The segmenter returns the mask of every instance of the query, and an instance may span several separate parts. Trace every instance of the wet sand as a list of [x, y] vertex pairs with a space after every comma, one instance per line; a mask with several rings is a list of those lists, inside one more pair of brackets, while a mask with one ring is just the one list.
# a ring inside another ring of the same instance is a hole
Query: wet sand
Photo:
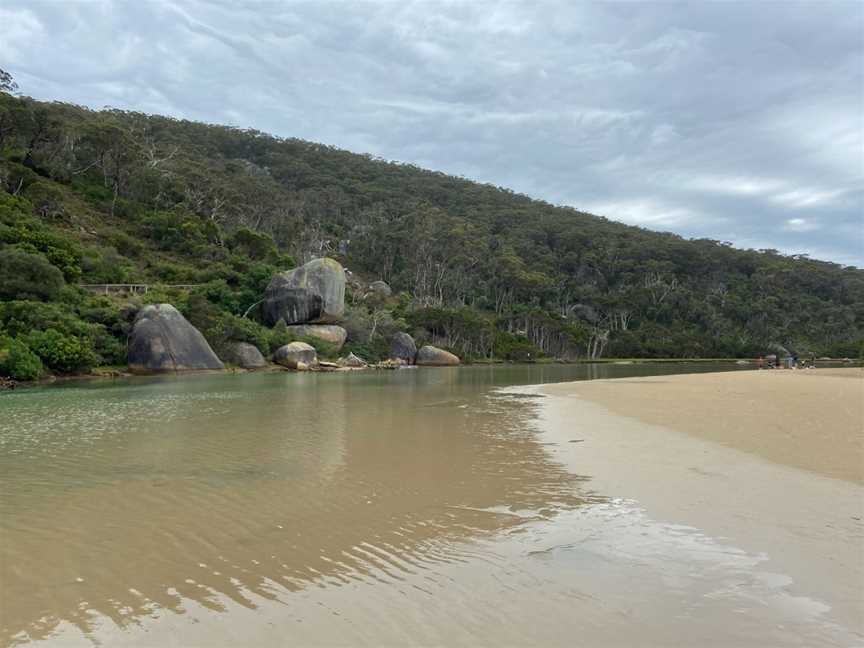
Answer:
[[[606, 380], [543, 386], [536, 390], [548, 396], [542, 415], [545, 438], [554, 439], [553, 455], [565, 466], [589, 477], [593, 489], [634, 503], [653, 519], [687, 526], [761, 558], [759, 572], [771, 573], [789, 595], [825, 608], [818, 617], [849, 629], [851, 645], [864, 645], [864, 463], [864, 371], [852, 368], [839, 370], [763, 371]], [[758, 603], [770, 605], [768, 597]]]
[[554, 395], [572, 394], [603, 406], [614, 414], [665, 427], [757, 455], [774, 462], [808, 470], [830, 477], [864, 484], [864, 371], [860, 368], [814, 370], [772, 370], [590, 381], [549, 387], [545, 392]]

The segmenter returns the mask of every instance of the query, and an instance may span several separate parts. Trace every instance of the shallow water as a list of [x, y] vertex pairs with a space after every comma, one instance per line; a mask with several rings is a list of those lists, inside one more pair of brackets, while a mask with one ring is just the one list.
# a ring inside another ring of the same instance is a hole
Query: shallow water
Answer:
[[[616, 502], [552, 459], [534, 427], [538, 399], [496, 387], [592, 378], [718, 370], [717, 365], [636, 365], [470, 367], [339, 374], [257, 374], [126, 380], [17, 391], [0, 397], [0, 646], [39, 641], [147, 645], [197, 645], [315, 643], [569, 643], [577, 630], [599, 642], [616, 638], [610, 617], [653, 630], [658, 643], [676, 638], [660, 612], [686, 619], [695, 598], [728, 581], [748, 596], [774, 586], [752, 570], [761, 561], [690, 530], [654, 523], [630, 503]], [[737, 619], [739, 638], [784, 614], [775, 610], [735, 616], [742, 603], [734, 592], [714, 603]], [[812, 613], [812, 601], [790, 601], [789, 618]], [[721, 614], [705, 627], [706, 636], [729, 625]], [[642, 595], [654, 601], [642, 615], [631, 602]]]

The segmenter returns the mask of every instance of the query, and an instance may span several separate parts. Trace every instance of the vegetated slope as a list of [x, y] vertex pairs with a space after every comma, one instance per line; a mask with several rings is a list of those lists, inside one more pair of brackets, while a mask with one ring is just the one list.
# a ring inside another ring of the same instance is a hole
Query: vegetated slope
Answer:
[[[116, 300], [96, 300], [71, 287], [79, 283], [192, 283], [205, 285], [190, 292], [152, 293], [147, 299], [172, 299], [217, 346], [231, 339], [252, 339], [266, 348], [270, 333], [242, 316], [258, 299], [272, 272], [321, 255], [335, 256], [361, 276], [385, 279], [400, 297], [370, 304], [355, 296], [348, 327], [353, 345], [370, 355], [384, 353], [386, 335], [402, 327], [469, 357], [610, 356], [730, 357], [758, 355], [774, 342], [820, 354], [857, 355], [864, 333], [864, 270], [767, 251], [745, 251], [717, 241], [693, 240], [627, 226], [569, 208], [557, 207], [503, 189], [295, 139], [279, 139], [257, 132], [113, 110], [97, 112], [66, 104], [44, 103], [0, 93], [0, 299], [4, 299], [0, 320], [7, 340], [53, 329], [91, 349], [90, 363], [123, 361], [122, 340], [128, 325]], [[45, 285], [27, 285], [27, 277], [46, 273], [45, 262], [57, 270]], [[14, 310], [31, 312], [24, 330]], [[58, 324], [61, 312], [81, 324]]]

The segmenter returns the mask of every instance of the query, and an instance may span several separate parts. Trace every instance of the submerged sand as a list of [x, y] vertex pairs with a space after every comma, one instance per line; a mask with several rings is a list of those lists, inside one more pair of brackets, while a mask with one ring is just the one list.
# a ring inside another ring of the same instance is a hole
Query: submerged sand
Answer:
[[396, 374], [381, 388], [330, 376], [310, 384], [292, 376], [265, 376], [186, 393], [160, 386], [149, 395], [108, 392], [101, 403], [103, 436], [69, 434], [75, 416], [87, 432], [95, 407], [79, 408], [74, 398], [22, 408], [7, 429], [31, 428], [42, 445], [14, 445], [23, 457], [9, 455], [0, 519], [0, 628], [7, 632], [0, 645], [144, 646], [426, 645], [505, 646], [845, 646], [864, 645], [864, 493], [860, 472], [863, 374], [858, 370], [839, 372], [742, 372], [618, 379], [493, 390], [468, 388], [454, 381], [465, 372], [422, 373], [434, 384], [412, 385]]

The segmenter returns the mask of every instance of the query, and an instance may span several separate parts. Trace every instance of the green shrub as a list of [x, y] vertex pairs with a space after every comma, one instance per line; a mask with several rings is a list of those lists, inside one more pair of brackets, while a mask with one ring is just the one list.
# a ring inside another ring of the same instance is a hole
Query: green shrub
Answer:
[[113, 231], [106, 235], [107, 241], [121, 254], [128, 257], [137, 257], [145, 252], [145, 247], [141, 241], [121, 231]]
[[97, 357], [89, 340], [84, 339], [71, 335], [65, 335], [55, 329], [49, 329], [45, 331], [33, 331], [24, 338], [27, 344], [39, 357], [46, 366], [60, 373], [87, 372], [97, 363]]
[[496, 332], [493, 348], [493, 354], [495, 357], [516, 362], [524, 362], [535, 361], [543, 356], [542, 351], [533, 344], [524, 336], [516, 335], [503, 331]]
[[158, 261], [154, 263], [151, 263], [149, 269], [151, 274], [160, 281], [171, 284], [174, 283], [195, 283], [198, 278], [198, 274], [196, 270], [188, 266], [166, 261]]
[[289, 268], [294, 265], [276, 265], [259, 261], [251, 261], [246, 258], [235, 255], [232, 255], [229, 259], [230, 266], [237, 274], [239, 281], [235, 283], [239, 287], [251, 291], [258, 299], [262, 295], [274, 274]]
[[279, 254], [276, 245], [273, 239], [270, 235], [258, 232], [242, 227], [233, 233], [229, 239], [228, 243], [232, 250], [255, 260], [262, 260], [275, 257]]
[[[24, 198], [14, 196], [9, 193], [0, 191], [0, 223], [9, 226], [17, 224], [22, 221], [29, 219], [33, 208], [32, 204]], [[25, 173], [31, 174], [38, 177], [31, 171], [25, 167], [21, 167]], [[0, 164], [0, 170], [5, 170], [4, 165]]]
[[63, 333], [83, 337], [93, 336], [95, 328], [93, 324], [81, 320], [71, 306], [63, 303], [45, 303], [33, 301], [18, 300], [6, 302], [0, 302], [0, 325], [11, 335], [16, 336], [25, 335], [33, 331], [55, 329]]
[[230, 288], [224, 279], [217, 279], [197, 287], [192, 290], [190, 294], [190, 301], [200, 297], [206, 299], [208, 302], [222, 310], [234, 313], [239, 312], [242, 306], [238, 292]]
[[271, 353], [276, 351], [280, 347], [291, 342], [294, 339], [289, 332], [285, 320], [280, 318], [271, 330], [269, 337], [269, 349]]
[[151, 286], [143, 298], [143, 304], [155, 304], [168, 303], [173, 305], [186, 316], [186, 311], [190, 295], [188, 289], [178, 288], [173, 288], [159, 284]]
[[206, 267], [199, 274], [199, 280], [203, 282], [208, 283], [221, 280], [231, 285], [235, 285], [242, 281], [243, 278], [241, 274], [242, 270], [238, 271], [223, 262], [217, 262], [213, 263], [208, 263]]
[[227, 313], [224, 317], [225, 326], [224, 329], [227, 340], [239, 342], [247, 342], [254, 345], [261, 351], [266, 353], [269, 349], [270, 331], [262, 325], [252, 320]]
[[10, 300], [23, 299], [32, 299], [51, 300], [57, 298], [64, 284], [63, 276], [59, 269], [50, 263], [41, 255], [28, 253], [16, 248], [5, 248], [0, 251], [0, 299]]
[[188, 256], [192, 250], [200, 250], [199, 246], [218, 242], [220, 235], [219, 228], [215, 223], [201, 219], [182, 210], [174, 211], [163, 211], [150, 212], [141, 219], [142, 234], [149, 238], [162, 250], [179, 252]]
[[81, 264], [83, 275], [87, 283], [132, 283], [135, 279], [135, 273], [133, 265], [113, 247], [97, 248], [86, 249]]
[[55, 183], [45, 181], [40, 179], [34, 182], [27, 187], [24, 194], [31, 203], [38, 214], [44, 218], [61, 218], [65, 216], [65, 210], [63, 204], [63, 192], [59, 189]]
[[67, 281], [77, 280], [81, 274], [81, 265], [82, 252], [80, 247], [73, 241], [62, 235], [53, 232], [37, 220], [31, 217], [22, 217], [13, 225], [0, 224], [0, 243], [15, 245], [24, 251], [31, 253], [38, 253], [44, 255], [50, 263], [60, 269]]
[[[20, 149], [14, 153], [7, 153], [9, 160], [0, 159], [0, 185], [0, 222], [5, 222], [3, 211], [5, 206], [11, 206], [15, 210], [27, 215], [32, 214], [32, 205], [25, 199], [19, 195], [13, 197], [12, 192], [26, 190], [32, 184], [41, 180], [40, 176], [31, 169], [19, 163], [24, 158], [25, 152]], [[8, 193], [1, 191], [5, 188]], [[19, 209], [18, 205], [22, 205]]]
[[295, 336], [289, 341], [293, 342], [296, 341], [308, 344], [316, 349], [317, 355], [321, 358], [335, 358], [338, 354], [336, 347], [332, 344], [316, 337], [308, 336]]
[[377, 337], [370, 341], [349, 340], [341, 351], [342, 356], [352, 353], [367, 361], [374, 362], [382, 361], [389, 357], [389, 343], [384, 337]]
[[22, 341], [8, 337], [0, 337], [0, 375], [8, 376], [16, 380], [35, 380], [41, 377], [43, 373], [43, 364], [39, 357]]
[[94, 364], [99, 365], [119, 365], [126, 364], [127, 360], [127, 344], [125, 336], [122, 339], [110, 334], [102, 328], [92, 340], [92, 349], [95, 355]]

